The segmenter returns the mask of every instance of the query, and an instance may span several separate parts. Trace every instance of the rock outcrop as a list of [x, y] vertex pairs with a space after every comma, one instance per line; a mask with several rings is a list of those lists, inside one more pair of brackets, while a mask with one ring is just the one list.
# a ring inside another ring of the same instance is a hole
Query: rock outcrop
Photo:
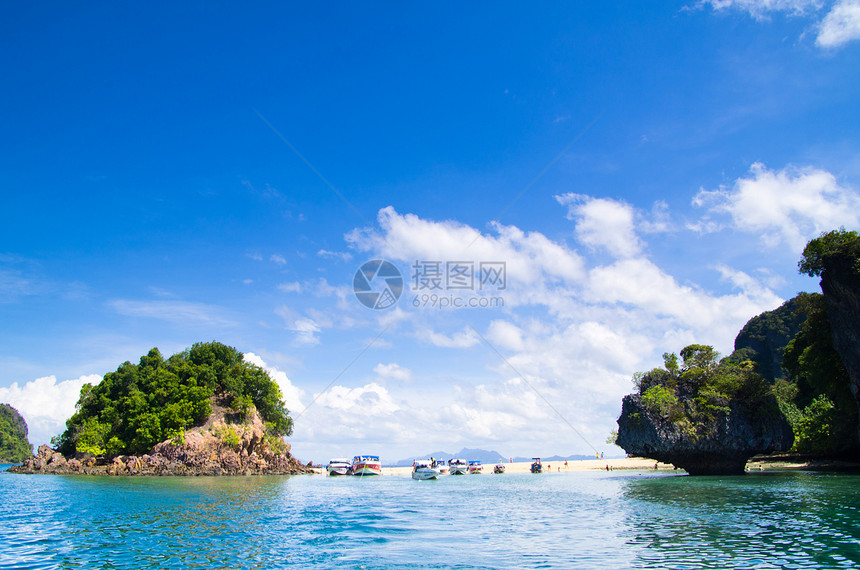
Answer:
[[623, 399], [621, 416], [618, 421], [619, 430], [616, 444], [632, 455], [651, 458], [664, 463], [670, 463], [694, 475], [727, 475], [743, 473], [749, 457], [790, 449], [793, 442], [792, 428], [782, 415], [757, 413], [737, 403], [731, 403], [729, 414], [722, 414], [704, 430], [692, 428], [689, 423], [672, 421], [650, 410], [642, 404], [642, 397], [638, 394], [630, 394]]
[[[821, 287], [827, 303], [827, 312], [831, 328], [833, 346], [840, 357], [849, 377], [851, 391], [860, 408], [860, 273], [857, 269], [858, 260], [842, 257], [829, 259], [821, 276]], [[860, 426], [858, 426], [858, 436], [860, 436]]]
[[29, 458], [21, 465], [10, 468], [9, 472], [31, 474], [70, 474], [136, 476], [204, 476], [289, 474], [312, 473], [311, 469], [290, 455], [290, 445], [277, 438], [268, 437], [263, 422], [255, 412], [249, 420], [237, 419], [224, 408], [216, 406], [208, 421], [202, 426], [186, 431], [182, 442], [168, 440], [155, 445], [148, 454], [137, 456], [119, 456], [108, 460], [95, 458], [87, 454], [79, 454], [68, 458], [45, 445], [39, 447], [37, 456]]

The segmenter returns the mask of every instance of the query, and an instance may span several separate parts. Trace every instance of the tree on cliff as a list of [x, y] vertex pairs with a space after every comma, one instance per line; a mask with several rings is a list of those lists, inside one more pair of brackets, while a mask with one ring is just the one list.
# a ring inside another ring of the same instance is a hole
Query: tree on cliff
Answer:
[[28, 429], [25, 421], [15, 408], [7, 404], [0, 404], [0, 463], [20, 463], [32, 455], [32, 446], [28, 440]]
[[126, 361], [95, 386], [87, 384], [82, 388], [75, 413], [66, 423], [66, 430], [54, 440], [58, 450], [67, 455], [78, 452], [102, 456], [146, 453], [157, 443], [171, 438], [182, 440], [185, 429], [204, 423], [212, 411], [211, 400], [215, 398], [246, 411], [252, 404], [265, 422], [270, 435], [280, 437], [292, 434], [292, 421], [284, 404], [279, 387], [264, 370], [243, 360], [243, 354], [234, 348], [215, 342], [197, 344], [165, 360], [155, 347], [135, 365]]

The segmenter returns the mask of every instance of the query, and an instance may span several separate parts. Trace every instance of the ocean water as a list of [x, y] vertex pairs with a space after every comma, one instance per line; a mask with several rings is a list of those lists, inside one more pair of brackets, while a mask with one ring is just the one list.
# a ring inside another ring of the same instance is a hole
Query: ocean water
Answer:
[[809, 472], [755, 473], [737, 477], [692, 477], [640, 472], [616, 471], [445, 477], [437, 481], [417, 481], [401, 476], [366, 478], [310, 476], [203, 478], [108, 478], [77, 476], [26, 476], [0, 472], [0, 568], [438, 568], [836, 568], [860, 566], [860, 475]]

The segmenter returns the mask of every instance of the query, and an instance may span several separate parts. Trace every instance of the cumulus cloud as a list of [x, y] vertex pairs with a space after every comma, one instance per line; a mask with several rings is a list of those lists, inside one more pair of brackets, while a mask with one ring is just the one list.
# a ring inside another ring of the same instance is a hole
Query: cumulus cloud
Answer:
[[576, 222], [575, 232], [578, 241], [592, 249], [605, 252], [616, 257], [626, 258], [640, 254], [642, 243], [635, 232], [634, 221], [634, 209], [628, 203], [602, 198], [595, 198], [579, 194], [569, 193], [555, 197], [559, 203], [568, 206], [568, 218]]
[[17, 382], [6, 388], [0, 388], [0, 402], [9, 403], [21, 413], [28, 425], [30, 442], [36, 446], [49, 443], [51, 438], [61, 433], [65, 428], [65, 421], [73, 415], [83, 385], [87, 383], [95, 385], [102, 381], [102, 377], [97, 375], [86, 375], [75, 379], [58, 382], [54, 375], [27, 382], [21, 387]]
[[799, 253], [810, 239], [821, 233], [841, 226], [856, 227], [860, 224], [860, 195], [852, 189], [839, 184], [834, 175], [824, 170], [808, 167], [803, 168], [787, 167], [778, 171], [770, 170], [760, 163], [755, 163], [750, 167], [751, 177], [737, 179], [731, 188], [722, 187], [712, 191], [702, 189], [693, 200], [694, 205], [706, 208], [708, 215], [689, 228], [704, 232], [715, 231], [725, 226], [712, 220], [712, 215], [728, 217], [727, 224], [737, 230], [757, 234], [768, 248], [786, 244], [794, 253]]
[[310, 318], [300, 318], [295, 320], [290, 328], [295, 334], [295, 342], [300, 345], [311, 346], [318, 344], [320, 341], [318, 335], [321, 329], [317, 322]]
[[382, 378], [404, 381], [408, 381], [412, 379], [412, 371], [395, 363], [384, 364], [380, 363], [375, 366], [373, 371]]
[[[456, 359], [483, 362], [483, 372], [470, 371], [470, 381], [449, 378], [450, 390], [442, 390], [433, 368], [422, 370], [420, 386], [436, 385], [432, 395], [417, 392], [417, 385], [388, 387], [398, 408], [388, 407], [371, 424], [354, 423], [342, 430], [358, 440], [409, 441], [408, 437], [475, 445], [503, 442], [515, 453], [527, 453], [537, 445], [548, 445], [547, 452], [556, 453], [561, 445], [571, 445], [570, 452], [591, 452], [590, 445], [600, 446], [614, 424], [622, 396], [631, 390], [631, 373], [655, 366], [664, 351], [675, 351], [692, 342], [712, 343], [720, 352], [730, 352], [735, 334], [750, 317], [781, 305], [782, 299], [752, 274], [715, 261], [711, 286], [682, 283], [648, 256], [643, 234], [658, 239], [673, 230], [667, 204], [658, 201], [646, 212], [624, 202], [575, 194], [563, 194], [558, 197], [573, 225], [576, 244], [611, 255], [586, 261], [568, 244], [513, 226], [493, 225], [487, 233], [455, 221], [435, 221], [385, 208], [379, 212], [378, 229], [358, 228], [345, 236], [351, 247], [375, 257], [404, 262], [408, 269], [416, 260], [506, 260], [508, 280], [503, 311], [480, 315], [465, 310], [444, 312], [414, 310], [401, 302], [395, 323], [442, 355], [446, 349], [458, 349]], [[317, 422], [307, 428], [319, 437], [335, 428]], [[389, 369], [377, 364], [376, 373], [382, 378]], [[568, 423], [590, 443], [586, 444], [568, 428]], [[450, 366], [436, 372], [450, 378]], [[337, 392], [339, 398], [347, 398], [346, 388]]]
[[839, 0], [833, 7], [820, 24], [816, 44], [821, 47], [828, 48], [833, 48], [841, 46], [853, 40], [860, 39], [860, 0]]
[[[745, 12], [758, 21], [769, 20], [772, 13], [784, 13], [792, 16], [805, 17], [813, 17], [817, 20], [813, 26], [817, 29], [816, 45], [822, 48], [836, 48], [854, 40], [860, 39], [860, 0], [838, 0], [831, 4], [818, 0], [702, 0], [694, 5], [698, 7], [709, 6], [716, 12], [732, 10]], [[829, 8], [823, 18], [819, 20], [822, 9], [829, 4]]]

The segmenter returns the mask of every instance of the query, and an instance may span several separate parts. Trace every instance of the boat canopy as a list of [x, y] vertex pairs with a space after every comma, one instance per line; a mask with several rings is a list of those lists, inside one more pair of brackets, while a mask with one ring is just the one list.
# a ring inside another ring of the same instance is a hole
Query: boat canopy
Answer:
[[354, 462], [357, 461], [371, 461], [378, 462], [379, 460], [379, 456], [367, 455], [363, 455], [365, 456], [355, 456], [353, 460]]
[[469, 463], [469, 465], [480, 465], [481, 463], [481, 461], [479, 460], [470, 460]]

